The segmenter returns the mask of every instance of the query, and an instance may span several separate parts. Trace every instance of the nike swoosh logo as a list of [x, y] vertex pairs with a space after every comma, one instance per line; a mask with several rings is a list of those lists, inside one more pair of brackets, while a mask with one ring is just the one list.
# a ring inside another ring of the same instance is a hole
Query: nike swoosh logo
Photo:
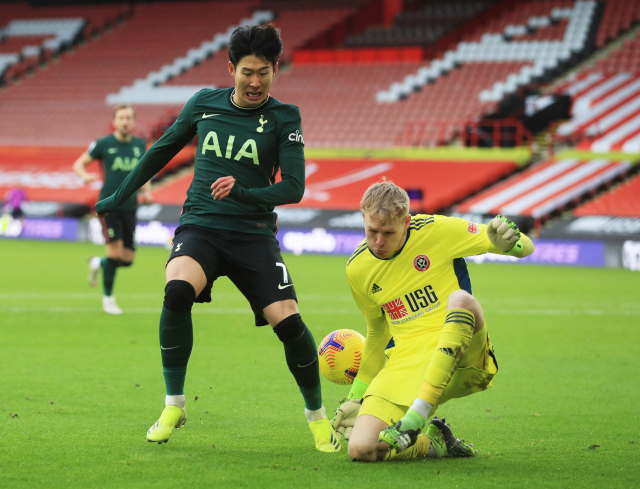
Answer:
[[161, 346], [161, 349], [164, 350], [168, 350], [178, 348], [179, 346], [172, 347], [166, 348]]
[[317, 360], [315, 358], [313, 361], [306, 365], [302, 365], [298, 364], [297, 367], [303, 368], [311, 365]]
[[109, 150], [108, 148], [108, 153], [111, 154], [115, 154], [118, 150], [115, 148], [110, 148]]
[[293, 284], [284, 285], [280, 284], [278, 286], [279, 289], [284, 289], [293, 285]]
[[205, 112], [202, 117], [203, 119], [206, 118], [217, 116], [222, 114], [208, 114], [208, 116]]

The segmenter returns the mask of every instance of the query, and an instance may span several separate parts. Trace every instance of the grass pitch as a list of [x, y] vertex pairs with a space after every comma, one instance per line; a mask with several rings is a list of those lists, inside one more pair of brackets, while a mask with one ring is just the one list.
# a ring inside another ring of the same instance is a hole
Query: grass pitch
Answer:
[[[268, 328], [254, 328], [247, 303], [226, 278], [215, 283], [212, 304], [194, 306], [194, 346], [186, 386], [189, 423], [164, 446], [146, 442], [145, 433], [163, 409], [164, 392], [157, 333], [164, 283], [163, 266], [169, 251], [142, 247], [132, 268], [118, 272], [115, 293], [126, 314], [116, 318], [101, 313], [101, 292], [86, 286], [86, 257], [102, 253], [102, 248], [87, 244], [0, 241], [0, 487], [345, 487], [516, 488], [637, 487], [640, 474], [640, 340], [640, 274], [623, 270], [558, 268], [509, 265], [469, 265], [475, 294], [482, 303], [501, 369], [491, 390], [445, 404], [437, 413], [450, 419], [455, 435], [474, 442], [480, 456], [465, 460], [420, 460], [370, 465], [350, 462], [345, 451], [330, 455], [315, 451], [304, 418], [302, 400], [285, 364], [281, 343]], [[350, 297], [344, 273], [345, 258], [314, 256], [285, 256], [299, 295], [301, 314], [318, 342], [333, 329], [350, 328], [365, 332], [363, 320]], [[331, 412], [349, 389], [322, 381], [326, 409]]]

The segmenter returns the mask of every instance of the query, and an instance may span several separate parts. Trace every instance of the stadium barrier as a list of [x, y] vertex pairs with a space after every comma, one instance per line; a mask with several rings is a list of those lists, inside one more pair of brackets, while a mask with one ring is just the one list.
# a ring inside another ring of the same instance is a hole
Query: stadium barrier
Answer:
[[[523, 259], [507, 256], [488, 254], [466, 258], [471, 262], [477, 264], [490, 263], [500, 263], [534, 265], [595, 267], [624, 267], [631, 270], [640, 271], [640, 241], [631, 240], [611, 242], [595, 240], [534, 239], [535, 249], [533, 254]], [[6, 214], [0, 218], [0, 239], [22, 239], [76, 241], [87, 241], [99, 245], [104, 244], [101, 225], [97, 218], [80, 220], [71, 218], [25, 218], [23, 222], [16, 221]], [[280, 228], [277, 236], [283, 251], [298, 255], [311, 254], [349, 256], [364, 239], [365, 235], [363, 231], [325, 228], [321, 227], [309, 228], [293, 228]], [[169, 249], [172, 245], [172, 239], [178, 224], [155, 221], [140, 221], [136, 228], [136, 243], [140, 245], [161, 246]]]
[[293, 63], [297, 65], [336, 64], [357, 64], [388, 63], [421, 62], [423, 58], [423, 48], [419, 47], [404, 47], [400, 48], [388, 47], [383, 48], [362, 48], [340, 49], [315, 49], [297, 50], [293, 52], [292, 59]]
[[532, 152], [534, 139], [532, 133], [525, 128], [522, 121], [513, 119], [485, 119], [478, 121], [432, 120], [416, 120], [407, 122], [404, 129], [397, 138], [396, 144], [400, 146], [424, 146], [431, 147], [442, 146], [455, 137], [460, 137], [464, 146], [471, 147], [498, 148], [508, 147], [509, 148], [527, 146]]

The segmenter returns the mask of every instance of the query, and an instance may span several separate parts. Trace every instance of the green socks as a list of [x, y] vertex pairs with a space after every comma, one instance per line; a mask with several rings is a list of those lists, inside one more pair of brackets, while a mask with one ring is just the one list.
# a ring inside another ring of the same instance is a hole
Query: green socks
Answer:
[[187, 367], [163, 367], [163, 375], [164, 377], [167, 395], [172, 396], [184, 395], [184, 386], [186, 377]]
[[103, 291], [105, 296], [111, 296], [113, 292], [113, 287], [115, 279], [116, 271], [119, 264], [119, 260], [103, 257], [100, 262], [103, 270]]
[[319, 410], [322, 406], [322, 402], [317, 349], [313, 336], [302, 320], [299, 314], [295, 314], [282, 321], [275, 327], [274, 331], [283, 343], [287, 364], [303, 396], [306, 408], [311, 411]]
[[193, 347], [193, 332], [191, 316], [191, 312], [172, 312], [163, 305], [160, 323], [160, 340], [163, 369], [167, 395], [183, 395], [188, 361]]
[[313, 411], [322, 408], [322, 400], [316, 344], [310, 331], [305, 327], [305, 331], [303, 335], [295, 341], [284, 343], [285, 355], [288, 366], [297, 383], [304, 400], [306, 409]]
[[401, 426], [403, 431], [412, 430], [421, 431], [426, 425], [427, 419], [423, 418], [417, 411], [410, 407], [404, 416], [401, 420], [402, 422]]

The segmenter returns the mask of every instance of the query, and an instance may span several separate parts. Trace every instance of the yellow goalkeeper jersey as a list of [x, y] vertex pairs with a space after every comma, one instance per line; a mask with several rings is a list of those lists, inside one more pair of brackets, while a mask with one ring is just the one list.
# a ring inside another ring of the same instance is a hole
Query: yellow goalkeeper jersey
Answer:
[[382, 259], [375, 256], [363, 241], [353, 253], [347, 264], [347, 275], [353, 296], [360, 310], [366, 318], [377, 318], [385, 313], [394, 341], [410, 340], [412, 336], [436, 329], [441, 329], [446, 315], [447, 299], [452, 292], [461, 289], [471, 293], [471, 283], [464, 257], [487, 253], [492, 246], [486, 232], [486, 225], [470, 222], [463, 219], [434, 215], [417, 215], [412, 217], [406, 241], [402, 249], [391, 258]]

